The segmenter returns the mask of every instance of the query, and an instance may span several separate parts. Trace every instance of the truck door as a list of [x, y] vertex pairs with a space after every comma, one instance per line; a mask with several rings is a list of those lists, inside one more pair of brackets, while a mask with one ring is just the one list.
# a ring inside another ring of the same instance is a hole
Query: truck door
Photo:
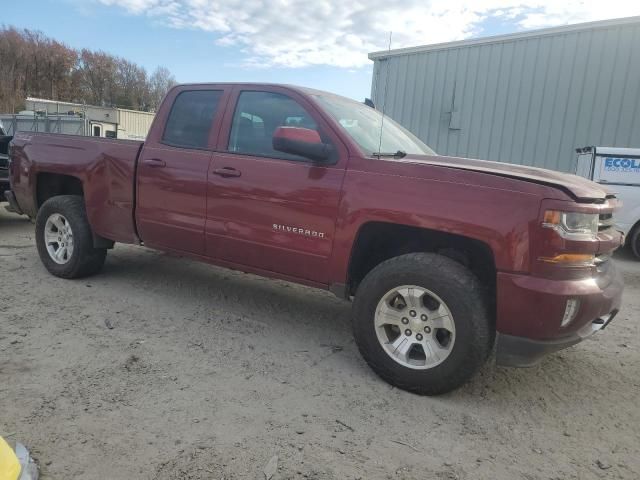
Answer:
[[[273, 86], [254, 89], [238, 87], [234, 90], [219, 141], [218, 150], [214, 155], [209, 175], [206, 235], [208, 255], [238, 265], [246, 265], [260, 271], [273, 272], [289, 278], [324, 284], [328, 283], [328, 268], [347, 156], [345, 147], [306, 98], [287, 89]], [[319, 164], [308, 159], [275, 151], [272, 145], [273, 132], [280, 126], [293, 126], [317, 130], [324, 142], [333, 144], [335, 155], [330, 161]]]
[[139, 235], [146, 245], [157, 248], [186, 252], [201, 255], [205, 253], [205, 242], [204, 231], [206, 211], [207, 177], [213, 147], [217, 140], [217, 135], [224, 111], [224, 105], [228, 91], [219, 86], [187, 86], [172, 90], [164, 101], [142, 150], [138, 161], [136, 219]]

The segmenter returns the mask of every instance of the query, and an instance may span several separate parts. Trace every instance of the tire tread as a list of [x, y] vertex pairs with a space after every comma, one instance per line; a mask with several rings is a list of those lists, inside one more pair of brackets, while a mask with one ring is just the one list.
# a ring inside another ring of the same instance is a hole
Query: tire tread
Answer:
[[[80, 278], [92, 275], [100, 271], [106, 259], [106, 249], [98, 249], [93, 247], [93, 234], [86, 213], [84, 197], [76, 195], [63, 195], [50, 198], [40, 207], [36, 220], [36, 242], [39, 255], [44, 265], [50, 273], [58, 277], [68, 279]], [[65, 216], [71, 224], [74, 238], [74, 253], [70, 261], [63, 265], [56, 264], [50, 257], [45, 246], [43, 234], [47, 218], [54, 213], [59, 213]]]
[[[353, 312], [354, 318], [353, 324], [355, 341], [366, 363], [385, 381], [404, 390], [423, 395], [435, 395], [445, 393], [458, 387], [468, 380], [486, 360], [491, 352], [495, 336], [495, 329], [488, 320], [486, 295], [484, 288], [476, 276], [464, 266], [445, 256], [429, 253], [411, 253], [389, 259], [381, 263], [370, 272], [360, 284], [356, 293]], [[380, 290], [380, 286], [388, 277], [416, 270], [417, 265], [424, 271], [438, 271], [467, 295], [471, 303], [477, 307], [475, 318], [471, 321], [473, 341], [462, 367], [451, 372], [447, 372], [446, 378], [441, 376], [432, 383], [419, 383], [406, 379], [412, 375], [410, 371], [404, 378], [388, 364], [394, 361], [371, 349], [362, 330], [369, 327], [371, 304], [377, 305], [379, 298], [371, 298], [372, 292]]]

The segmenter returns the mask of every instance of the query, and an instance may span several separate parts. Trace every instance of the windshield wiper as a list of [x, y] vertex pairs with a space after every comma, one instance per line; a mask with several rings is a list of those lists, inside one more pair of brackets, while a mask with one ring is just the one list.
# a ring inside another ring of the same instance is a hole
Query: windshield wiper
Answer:
[[383, 157], [388, 157], [400, 159], [400, 158], [404, 158], [407, 154], [405, 151], [399, 150], [398, 151], [394, 153], [376, 152], [372, 153], [372, 156], [380, 158]]

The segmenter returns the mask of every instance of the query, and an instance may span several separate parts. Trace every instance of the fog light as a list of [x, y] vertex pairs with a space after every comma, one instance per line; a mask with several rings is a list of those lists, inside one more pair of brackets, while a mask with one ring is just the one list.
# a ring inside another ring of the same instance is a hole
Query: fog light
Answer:
[[575, 317], [579, 309], [580, 305], [580, 300], [576, 299], [569, 299], [567, 302], [564, 314], [561, 324], [562, 328], [563, 327], [570, 323]]

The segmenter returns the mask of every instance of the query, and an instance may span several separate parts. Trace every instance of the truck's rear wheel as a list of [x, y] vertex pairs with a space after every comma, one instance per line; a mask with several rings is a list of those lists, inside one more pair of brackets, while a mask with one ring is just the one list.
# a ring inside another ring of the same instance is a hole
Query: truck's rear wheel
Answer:
[[106, 249], [96, 249], [93, 245], [93, 235], [86, 214], [83, 197], [73, 195], [66, 195], [53, 197], [45, 202], [39, 210], [36, 219], [36, 243], [40, 258], [47, 270], [54, 275], [63, 278], [77, 278], [87, 276], [98, 272], [103, 266], [106, 255]]
[[451, 391], [466, 382], [483, 364], [491, 350], [495, 335], [494, 328], [489, 320], [481, 286], [475, 276], [462, 265], [446, 257], [428, 253], [415, 253], [392, 258], [375, 267], [360, 284], [355, 296], [353, 325], [355, 339], [365, 360], [380, 377], [397, 387], [420, 394], [435, 395]]

